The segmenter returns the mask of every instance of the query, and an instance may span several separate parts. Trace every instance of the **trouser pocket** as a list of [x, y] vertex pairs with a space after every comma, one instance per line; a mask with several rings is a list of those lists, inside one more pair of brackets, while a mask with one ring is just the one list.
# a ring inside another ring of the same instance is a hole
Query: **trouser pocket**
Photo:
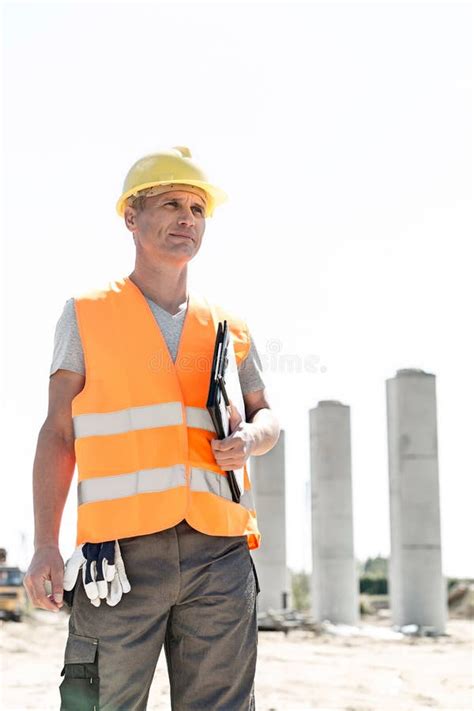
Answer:
[[63, 590], [63, 600], [69, 611], [72, 609], [75, 590], [75, 586], [72, 590]]
[[260, 587], [257, 573], [254, 561], [250, 553], [249, 552], [250, 557], [256, 585], [256, 594], [258, 595], [260, 592]]
[[61, 706], [59, 711], [99, 711], [99, 685], [98, 662], [98, 639], [70, 633], [66, 645], [64, 665], [60, 675], [65, 677], [60, 685]]

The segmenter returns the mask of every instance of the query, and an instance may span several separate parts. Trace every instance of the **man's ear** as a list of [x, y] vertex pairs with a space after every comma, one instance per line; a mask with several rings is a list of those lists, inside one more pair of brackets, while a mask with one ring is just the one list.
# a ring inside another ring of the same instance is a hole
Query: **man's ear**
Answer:
[[136, 212], [134, 208], [127, 206], [124, 211], [124, 218], [125, 224], [128, 229], [133, 232], [136, 228]]

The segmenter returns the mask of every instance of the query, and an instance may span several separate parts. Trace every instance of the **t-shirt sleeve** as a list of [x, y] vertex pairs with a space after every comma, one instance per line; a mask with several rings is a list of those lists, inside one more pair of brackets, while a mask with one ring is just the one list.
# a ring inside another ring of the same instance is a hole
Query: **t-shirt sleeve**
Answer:
[[241, 361], [238, 367], [238, 371], [241, 388], [243, 395], [255, 391], [265, 389], [265, 384], [263, 378], [263, 366], [256, 346], [253, 338], [249, 331], [250, 343], [249, 351], [245, 359]]
[[81, 341], [78, 329], [74, 304], [74, 297], [66, 301], [63, 311], [57, 323], [54, 338], [54, 348], [52, 361], [50, 369], [50, 376], [54, 374], [58, 369], [65, 369], [85, 375], [84, 355]]

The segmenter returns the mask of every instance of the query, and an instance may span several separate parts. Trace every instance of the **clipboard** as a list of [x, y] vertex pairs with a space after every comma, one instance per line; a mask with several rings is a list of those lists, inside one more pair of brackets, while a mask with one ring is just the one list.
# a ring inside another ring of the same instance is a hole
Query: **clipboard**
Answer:
[[[230, 401], [226, 388], [225, 375], [229, 362], [229, 356], [228, 352], [230, 339], [227, 321], [218, 322], [208, 396], [206, 406], [219, 439], [223, 439], [230, 434], [230, 420], [228, 408]], [[233, 502], [239, 503], [242, 491], [234, 471], [226, 471]]]

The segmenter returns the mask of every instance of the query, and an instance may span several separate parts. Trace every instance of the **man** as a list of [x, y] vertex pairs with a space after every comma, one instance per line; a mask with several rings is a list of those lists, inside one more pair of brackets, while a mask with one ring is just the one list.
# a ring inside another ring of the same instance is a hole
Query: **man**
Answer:
[[[209, 182], [186, 148], [181, 147], [142, 158], [130, 168], [117, 209], [134, 238], [136, 257], [134, 272], [102, 289], [69, 300], [58, 323], [50, 382], [48, 414], [40, 432], [34, 466], [35, 551], [24, 584], [34, 605], [55, 612], [63, 605], [63, 586], [72, 593], [72, 606], [61, 688], [61, 710], [139, 711], [145, 708], [159, 653], [164, 643], [170, 681], [172, 709], [183, 711], [195, 709], [241, 711], [254, 708], [253, 686], [257, 651], [256, 599], [258, 582], [249, 550], [261, 545], [247, 465], [248, 458], [269, 452], [279, 437], [279, 425], [267, 401], [258, 355], [246, 324], [235, 315], [187, 290], [187, 264], [200, 250], [207, 218], [226, 195]], [[229, 436], [219, 441], [205, 407], [217, 321], [227, 319], [245, 411], [232, 404]], [[78, 470], [78, 548], [65, 567], [57, 545], [61, 517], [76, 463]], [[243, 469], [243, 492], [239, 503], [233, 501], [225, 471]], [[45, 584], [49, 579], [53, 593], [46, 595]]]

